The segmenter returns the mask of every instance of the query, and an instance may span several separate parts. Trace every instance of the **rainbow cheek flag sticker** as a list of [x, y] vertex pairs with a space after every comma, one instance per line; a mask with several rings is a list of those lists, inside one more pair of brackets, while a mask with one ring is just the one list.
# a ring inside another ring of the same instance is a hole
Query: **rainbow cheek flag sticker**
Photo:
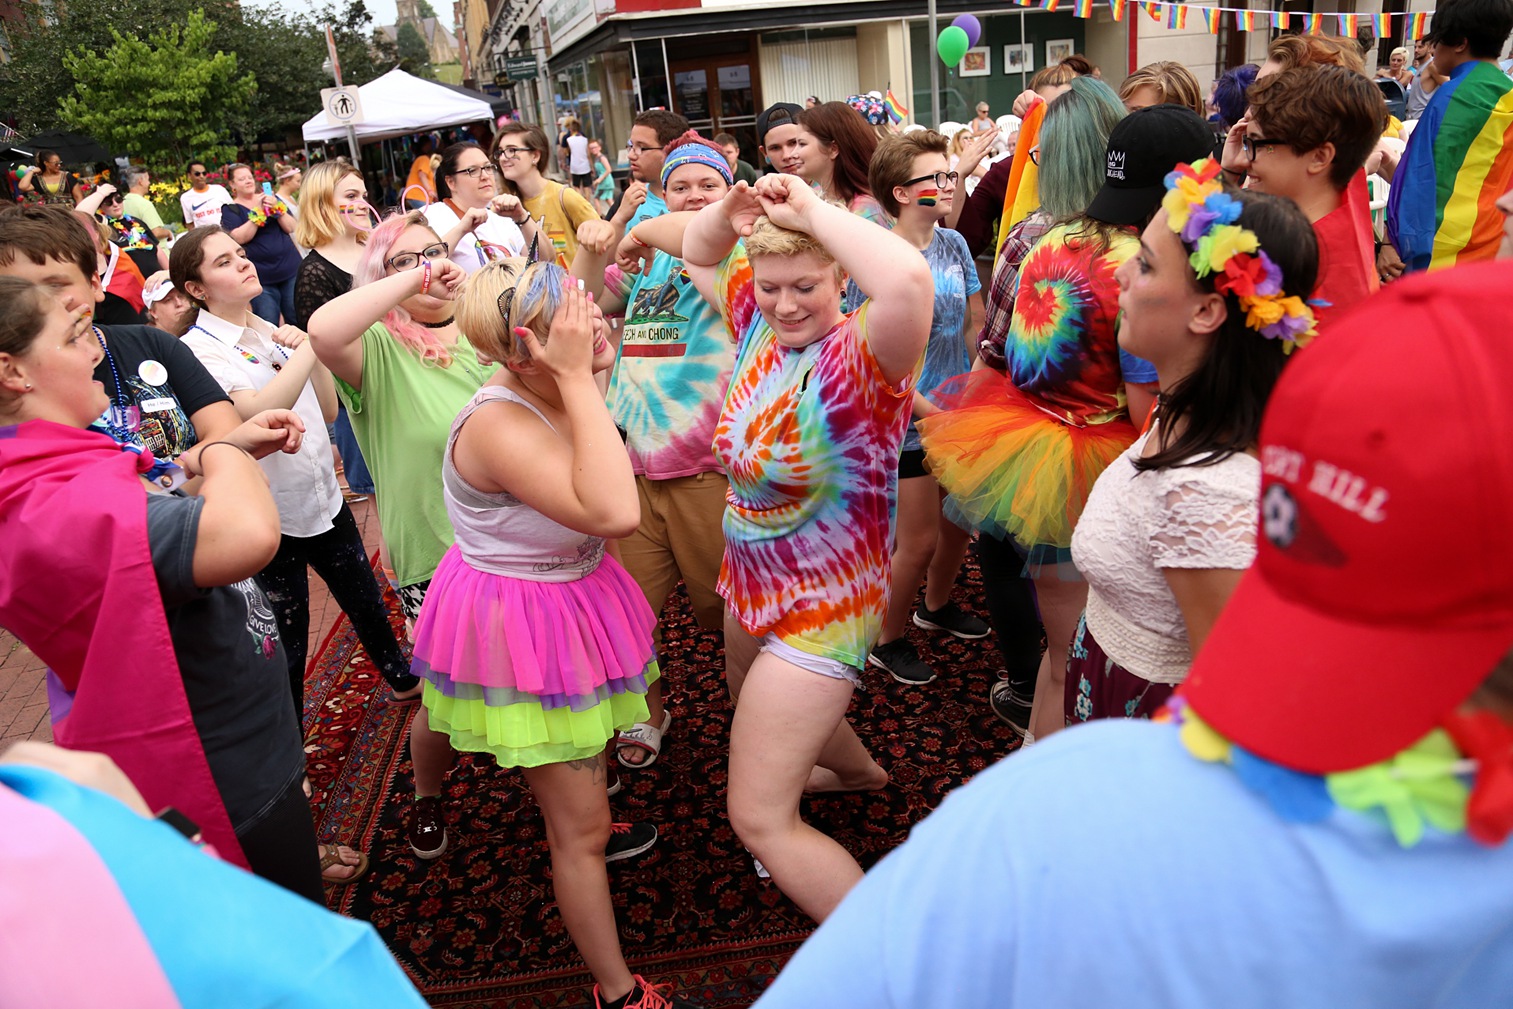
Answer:
[[939, 191], [935, 188], [920, 190], [917, 196], [917, 201], [920, 206], [934, 206], [938, 203]]
[[1450, 81], [1436, 90], [1447, 92], [1424, 111], [1396, 175], [1386, 212], [1389, 236], [1410, 270], [1439, 269], [1463, 263], [1494, 258], [1502, 237], [1502, 216], [1494, 204], [1513, 182], [1513, 82], [1494, 64], [1475, 62], [1453, 71]]

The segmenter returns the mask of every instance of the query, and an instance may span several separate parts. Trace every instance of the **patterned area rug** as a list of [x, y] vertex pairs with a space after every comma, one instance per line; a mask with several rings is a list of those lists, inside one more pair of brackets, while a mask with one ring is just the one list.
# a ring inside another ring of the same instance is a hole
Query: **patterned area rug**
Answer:
[[[403, 818], [413, 792], [405, 737], [416, 705], [396, 705], [343, 617], [320, 648], [307, 688], [306, 743], [319, 835], [367, 850], [373, 869], [355, 885], [327, 890], [333, 910], [371, 921], [432, 1005], [473, 1009], [590, 1006], [592, 982], [572, 946], [552, 898], [549, 859], [540, 816], [522, 777], [478, 756], [462, 755], [445, 790], [451, 849], [430, 864], [412, 856], [404, 837]], [[625, 789], [610, 801], [617, 820], [651, 820], [662, 835], [651, 852], [609, 867], [623, 947], [632, 969], [657, 982], [672, 981], [683, 995], [708, 1009], [749, 1006], [813, 927], [813, 922], [756, 872], [724, 815], [729, 717], [719, 636], [699, 630], [681, 593], [667, 609], [662, 660], [674, 720], [660, 761], [644, 771], [621, 771]], [[963, 642], [910, 629], [916, 643], [941, 676], [927, 687], [901, 686], [879, 670], [869, 670], [850, 712], [854, 726], [893, 779], [884, 792], [817, 797], [804, 803], [808, 821], [835, 837], [867, 868], [905, 839], [910, 829], [952, 791], [1018, 743], [985, 703], [998, 658], [991, 640]], [[980, 581], [970, 561], [956, 597], [982, 616]], [[397, 599], [390, 598], [391, 612], [399, 624]]]

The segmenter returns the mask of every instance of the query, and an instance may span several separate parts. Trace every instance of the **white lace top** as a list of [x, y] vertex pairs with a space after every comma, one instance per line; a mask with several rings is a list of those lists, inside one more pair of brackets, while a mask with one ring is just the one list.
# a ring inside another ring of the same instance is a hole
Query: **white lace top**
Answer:
[[1184, 680], [1191, 660], [1186, 624], [1161, 569], [1247, 569], [1254, 559], [1261, 468], [1258, 458], [1238, 453], [1217, 464], [1138, 472], [1133, 465], [1144, 449], [1149, 433], [1139, 439], [1098, 478], [1074, 532], [1071, 548], [1075, 564], [1089, 584], [1086, 618], [1089, 631], [1110, 659], [1129, 671], [1154, 682], [1174, 684]]

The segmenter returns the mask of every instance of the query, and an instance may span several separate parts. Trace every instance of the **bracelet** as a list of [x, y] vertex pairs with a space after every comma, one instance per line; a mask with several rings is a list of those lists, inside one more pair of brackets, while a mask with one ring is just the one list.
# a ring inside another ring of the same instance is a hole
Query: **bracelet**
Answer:
[[[199, 453], [196, 457], [196, 463], [203, 463], [203, 454], [210, 447], [223, 444], [236, 448], [249, 458], [252, 458], [250, 452], [238, 445], [232, 442], [223, 440], [217, 440], [198, 445]], [[204, 476], [204, 469], [202, 464], [198, 466], [200, 476]]]
[[638, 238], [634, 233], [634, 229], [626, 233], [634, 244], [648, 250], [652, 248], [649, 244]]
[[432, 266], [430, 260], [424, 260], [422, 264], [422, 282], [420, 290], [420, 294], [426, 294], [431, 286], [432, 276]]

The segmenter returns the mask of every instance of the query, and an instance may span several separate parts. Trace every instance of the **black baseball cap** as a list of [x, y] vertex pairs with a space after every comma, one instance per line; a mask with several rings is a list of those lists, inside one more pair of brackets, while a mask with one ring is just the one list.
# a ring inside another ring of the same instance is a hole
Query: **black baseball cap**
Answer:
[[1106, 176], [1104, 184], [1087, 209], [1088, 217], [1113, 225], [1139, 225], [1155, 212], [1166, 192], [1164, 177], [1180, 164], [1195, 162], [1212, 154], [1214, 142], [1213, 128], [1189, 108], [1173, 104], [1164, 104], [1133, 111], [1116, 125], [1109, 136], [1106, 153]]
[[803, 110], [798, 104], [779, 102], [762, 111], [756, 118], [756, 138], [759, 146], [765, 146], [765, 137], [771, 127], [781, 125], [798, 125], [798, 116]]

